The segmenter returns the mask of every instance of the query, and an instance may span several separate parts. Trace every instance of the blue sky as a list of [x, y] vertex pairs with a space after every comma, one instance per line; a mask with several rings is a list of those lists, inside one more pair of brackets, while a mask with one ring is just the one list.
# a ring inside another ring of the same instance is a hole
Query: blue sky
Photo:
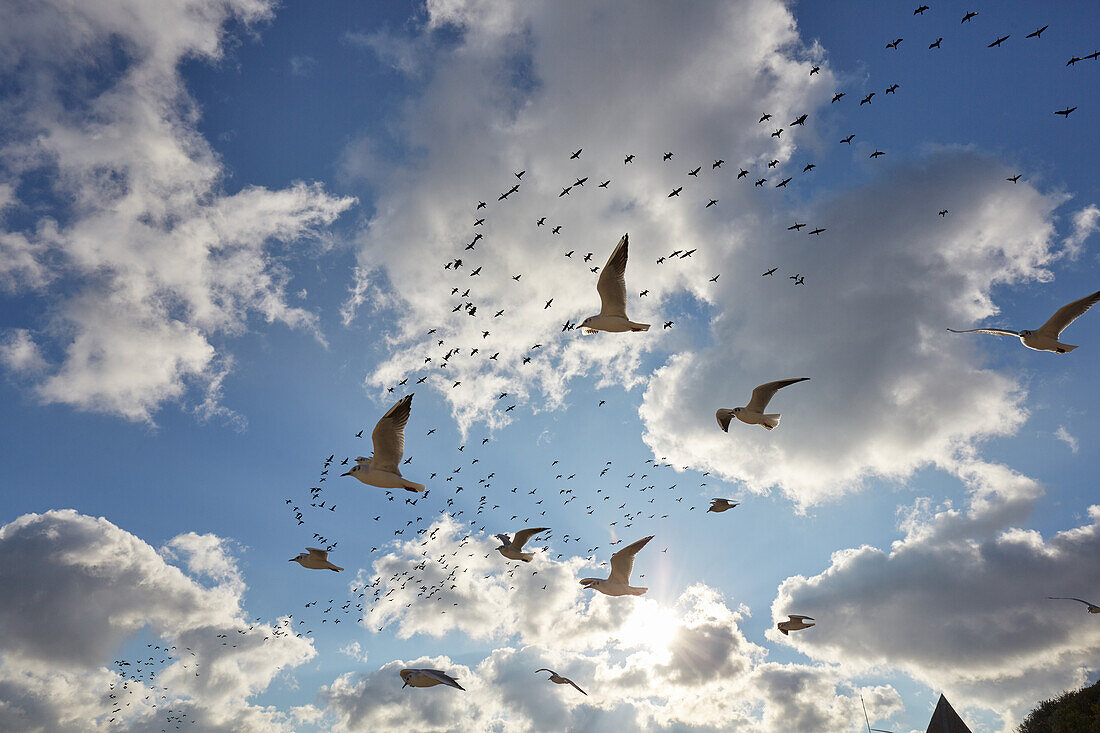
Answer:
[[[190, 0], [155, 9], [121, 0], [71, 8], [60, 2], [20, 7], [0, 40], [0, 299], [0, 440], [5, 448], [0, 576], [0, 699], [11, 704], [0, 729], [161, 730], [166, 712], [139, 701], [111, 722], [118, 659], [138, 659], [151, 644], [201, 645], [201, 681], [166, 663], [159, 694], [208, 730], [468, 730], [666, 730], [859, 730], [862, 693], [879, 728], [922, 731], [941, 691], [976, 731], [1010, 731], [1037, 701], [1093, 680], [1099, 639], [1079, 605], [1045, 596], [1096, 598], [1095, 386], [1090, 365], [1100, 323], [1090, 312], [1062, 336], [1080, 349], [1065, 356], [1023, 349], [1015, 339], [946, 333], [945, 328], [1035, 328], [1060, 306], [1098, 289], [1095, 96], [1100, 60], [1065, 61], [1094, 52], [1098, 9], [1089, 3], [935, 4], [919, 17], [912, 4], [744, 2], [675, 6], [464, 1], [300, 4]], [[369, 455], [372, 426], [401, 395], [415, 391], [402, 471], [430, 489], [417, 503], [321, 470], [325, 459]], [[624, 230], [630, 233], [627, 312], [654, 327], [643, 334], [561, 332], [596, 308], [595, 276]], [[436, 528], [435, 557], [472, 544], [469, 578], [426, 604], [390, 573], [426, 574], [415, 530]], [[577, 585], [624, 543], [654, 534], [635, 565], [650, 590], [643, 598], [589, 598]], [[781, 427], [715, 426], [714, 409], [742, 404], [756, 383], [810, 375], [773, 399]], [[518, 569], [492, 551], [494, 533], [551, 526], [536, 562]], [[218, 638], [255, 622], [275, 628], [289, 613], [313, 634], [223, 648]], [[403, 666], [450, 668], [470, 691], [399, 689]], [[318, 540], [327, 537], [342, 575], [302, 569], [286, 560]], [[545, 665], [574, 678], [591, 696], [578, 700], [528, 674]], [[354, 600], [375, 575], [385, 599], [360, 623]], [[783, 637], [774, 628], [790, 612], [814, 616], [818, 627]], [[478, 314], [453, 313], [451, 287], [470, 288]], [[743, 501], [727, 514], [704, 513], [713, 496]], [[787, 230], [794, 221], [826, 228], [819, 237]], [[313, 486], [323, 486], [326, 510], [308, 506]], [[38, 632], [15, 619], [43, 616]]]

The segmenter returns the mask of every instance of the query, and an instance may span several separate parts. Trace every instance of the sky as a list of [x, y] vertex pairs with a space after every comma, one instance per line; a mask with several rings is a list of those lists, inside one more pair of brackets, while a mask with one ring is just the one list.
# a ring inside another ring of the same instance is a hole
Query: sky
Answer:
[[[1097, 105], [1100, 10], [1094, 3], [916, 3], [739, 1], [682, 4], [489, 0], [319, 4], [240, 0], [7, 1], [0, 49], [0, 729], [32, 731], [609, 731], [861, 731], [922, 731], [943, 693], [976, 733], [1010, 732], [1039, 701], [1099, 679], [1100, 632], [1081, 603], [1046, 597], [1099, 598], [1095, 368], [1100, 315], [1087, 313], [1062, 333], [1073, 353], [1028, 351], [1015, 339], [946, 329], [1037, 328], [1060, 307], [1100, 289]], [[401, 472], [428, 492], [387, 491], [339, 475], [370, 451], [373, 425], [404, 395], [414, 394]], [[628, 233], [627, 313], [648, 332], [583, 334], [577, 324], [598, 312], [597, 273]], [[783, 421], [774, 431], [735, 421], [723, 433], [714, 411], [746, 404], [756, 384], [805, 376], [770, 402]], [[603, 597], [578, 583], [606, 572], [613, 551], [652, 534], [630, 576], [645, 596]], [[529, 565], [502, 558], [494, 535], [544, 526]], [[465, 688], [401, 688], [401, 668], [444, 669]], [[339, 574], [287, 562], [307, 547], [328, 548]], [[775, 626], [791, 613], [813, 617], [816, 626], [784, 636]], [[588, 695], [546, 681], [542, 666], [573, 679]], [[724, 514], [705, 511], [716, 496], [741, 502]]]

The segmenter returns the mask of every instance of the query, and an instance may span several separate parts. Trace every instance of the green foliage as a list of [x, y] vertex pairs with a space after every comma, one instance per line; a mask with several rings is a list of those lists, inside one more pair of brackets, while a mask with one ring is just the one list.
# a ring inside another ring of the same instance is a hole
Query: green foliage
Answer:
[[1017, 733], [1100, 733], [1100, 681], [1090, 686], [1071, 692], [1065, 692], [1058, 696], [1040, 703], [1017, 728]]

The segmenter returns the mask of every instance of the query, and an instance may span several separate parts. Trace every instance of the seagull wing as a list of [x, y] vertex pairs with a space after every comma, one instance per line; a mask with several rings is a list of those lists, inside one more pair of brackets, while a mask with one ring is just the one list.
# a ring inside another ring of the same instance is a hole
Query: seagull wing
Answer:
[[654, 537], [652, 535], [623, 548], [613, 554], [611, 560], [611, 566], [610, 581], [625, 584], [629, 584], [629, 577], [633, 568], [636, 554]]
[[788, 614], [790, 621], [799, 620], [815, 620], [814, 618], [802, 615]]
[[985, 328], [983, 329], [960, 330], [948, 329], [947, 330], [954, 333], [981, 333], [999, 335], [1020, 337], [1018, 332], [1005, 329], [997, 329]]
[[320, 560], [327, 560], [328, 552], [317, 548], [306, 548], [310, 555]]
[[1082, 599], [1071, 597], [1048, 597], [1048, 599], [1067, 600], [1074, 600], [1086, 604], [1087, 606], [1091, 606], [1095, 605], [1091, 603]]
[[513, 547], [517, 550], [521, 550], [526, 543], [533, 537], [541, 532], [548, 530], [550, 528], [528, 528], [516, 532], [513, 542]]
[[602, 270], [597, 283], [597, 290], [601, 299], [601, 316], [617, 316], [626, 318], [626, 296], [625, 273], [628, 255], [628, 235], [624, 234]]
[[410, 394], [400, 400], [380, 419], [372, 433], [372, 439], [374, 447], [374, 456], [371, 462], [373, 469], [388, 471], [400, 475], [399, 466], [403, 456], [404, 440], [404, 430], [411, 412], [412, 395]]
[[564, 678], [568, 683], [583, 694], [587, 695], [587, 693], [577, 685], [572, 680], [568, 678]]
[[723, 431], [728, 432], [729, 425], [733, 416], [733, 412], [729, 409], [721, 408], [716, 411], [716, 418], [719, 425]]
[[446, 673], [439, 670], [421, 669], [420, 672], [426, 676], [436, 680], [441, 683], [461, 690], [465, 689], [459, 685], [456, 680]]
[[751, 399], [746, 407], [747, 410], [754, 412], [763, 413], [771, 399], [778, 390], [789, 385], [808, 380], [810, 378], [794, 378], [790, 379], [780, 380], [760, 385], [753, 390]]
[[550, 669], [546, 668], [541, 668], [535, 671], [536, 673], [540, 672], [545, 671], [549, 672], [552, 675], [556, 675], [557, 673]]
[[1074, 321], [1100, 300], [1100, 290], [1092, 294], [1068, 304], [1059, 309], [1045, 324], [1038, 329], [1037, 333], [1057, 339], [1060, 333]]

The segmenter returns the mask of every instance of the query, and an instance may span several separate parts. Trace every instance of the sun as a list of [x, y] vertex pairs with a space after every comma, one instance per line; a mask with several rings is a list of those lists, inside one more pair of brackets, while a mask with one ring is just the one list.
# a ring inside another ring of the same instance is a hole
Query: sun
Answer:
[[675, 613], [654, 601], [640, 600], [624, 624], [620, 637], [621, 642], [627, 646], [645, 648], [655, 653], [667, 654], [679, 628], [679, 621]]

